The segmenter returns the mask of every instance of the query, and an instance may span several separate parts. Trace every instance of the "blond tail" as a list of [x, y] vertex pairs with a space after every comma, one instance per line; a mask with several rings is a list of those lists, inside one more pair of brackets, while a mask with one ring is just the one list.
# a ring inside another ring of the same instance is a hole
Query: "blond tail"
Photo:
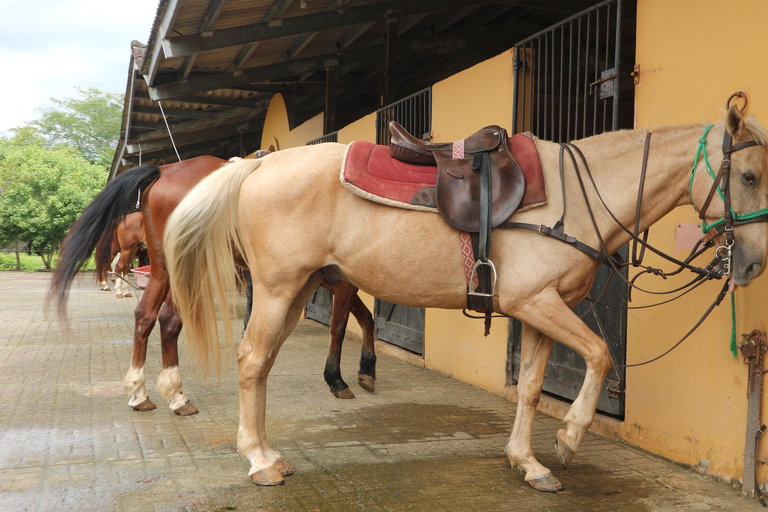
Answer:
[[239, 190], [244, 181], [261, 164], [260, 160], [247, 159], [226, 165], [201, 181], [182, 201], [169, 218], [164, 234], [164, 248], [174, 301], [181, 315], [186, 333], [187, 346], [197, 359], [198, 366], [206, 372], [213, 366], [219, 372], [221, 364], [216, 309], [217, 301], [221, 311], [227, 349], [232, 346], [233, 332], [231, 319], [233, 309], [229, 297], [236, 287], [235, 278], [234, 251], [244, 256], [239, 236], [238, 220]]

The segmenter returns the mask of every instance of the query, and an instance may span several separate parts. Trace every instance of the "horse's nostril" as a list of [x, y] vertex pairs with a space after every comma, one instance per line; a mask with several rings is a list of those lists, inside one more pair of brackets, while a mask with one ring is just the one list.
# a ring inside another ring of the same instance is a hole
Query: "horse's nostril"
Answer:
[[756, 276], [759, 271], [760, 267], [760, 263], [751, 263], [746, 269], [746, 278], [751, 279]]

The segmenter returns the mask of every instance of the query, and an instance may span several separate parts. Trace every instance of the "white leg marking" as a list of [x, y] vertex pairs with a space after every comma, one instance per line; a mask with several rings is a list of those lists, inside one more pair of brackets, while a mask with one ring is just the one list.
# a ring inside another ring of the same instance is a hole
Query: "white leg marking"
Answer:
[[121, 299], [124, 295], [123, 294], [123, 287], [124, 285], [121, 278], [119, 276], [116, 278], [115, 285], [116, 297]]
[[125, 390], [131, 395], [131, 399], [129, 401], [129, 406], [133, 407], [142, 403], [147, 399], [147, 395], [143, 368], [137, 368], [131, 367], [126, 375], [124, 379]]
[[179, 366], [163, 369], [158, 380], [157, 387], [163, 397], [170, 400], [170, 408], [175, 411], [181, 407], [189, 401], [186, 397], [182, 390], [182, 383]]

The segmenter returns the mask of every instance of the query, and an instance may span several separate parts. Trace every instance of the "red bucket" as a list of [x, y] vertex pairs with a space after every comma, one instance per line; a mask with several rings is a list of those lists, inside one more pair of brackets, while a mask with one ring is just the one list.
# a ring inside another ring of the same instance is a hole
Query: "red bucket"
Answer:
[[150, 273], [150, 265], [146, 265], [148, 266], [144, 266], [132, 269], [131, 270], [135, 277], [137, 287], [144, 289], [147, 286]]

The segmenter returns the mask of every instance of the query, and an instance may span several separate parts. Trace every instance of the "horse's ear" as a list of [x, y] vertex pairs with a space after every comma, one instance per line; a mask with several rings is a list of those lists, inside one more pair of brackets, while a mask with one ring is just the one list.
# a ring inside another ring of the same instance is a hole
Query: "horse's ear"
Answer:
[[728, 132], [734, 140], [738, 139], [740, 135], [744, 134], [745, 128], [743, 117], [739, 109], [734, 105], [729, 108], [726, 114], [726, 118], [725, 125]]

